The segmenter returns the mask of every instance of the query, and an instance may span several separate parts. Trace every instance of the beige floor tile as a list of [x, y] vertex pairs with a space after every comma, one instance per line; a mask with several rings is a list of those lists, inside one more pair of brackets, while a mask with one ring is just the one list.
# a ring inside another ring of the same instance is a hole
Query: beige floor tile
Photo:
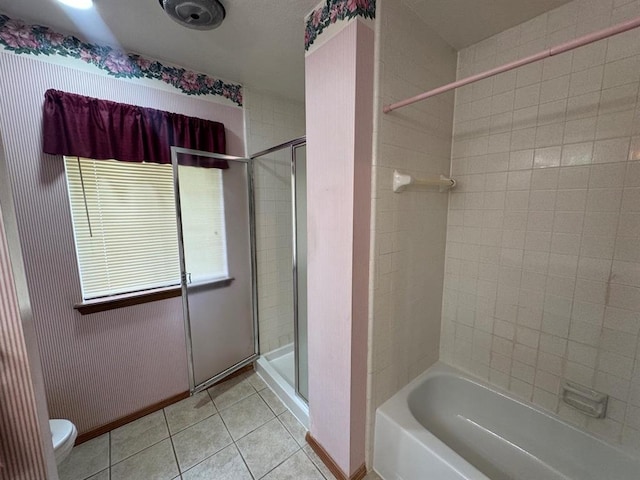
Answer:
[[256, 391], [246, 379], [244, 376], [239, 376], [212, 387], [207, 390], [216, 407], [219, 410], [225, 409], [254, 394]]
[[112, 431], [111, 434], [111, 463], [115, 464], [134, 454], [139, 452], [148, 447], [155, 444], [169, 436], [169, 434], [163, 411], [158, 411]]
[[208, 457], [216, 453], [232, 443], [232, 439], [221, 419], [220, 415], [216, 414], [180, 432], [172, 437], [173, 443], [179, 466], [181, 472], [184, 472]]
[[307, 444], [305, 439], [307, 431], [306, 429], [296, 418], [289, 410], [285, 410], [278, 418], [287, 430], [301, 447]]
[[252, 480], [252, 477], [237, 449], [235, 445], [230, 445], [221, 451], [210, 457], [183, 474], [183, 480]]
[[324, 480], [324, 478], [315, 466], [303, 451], [300, 450], [265, 476], [263, 480]]
[[257, 372], [251, 372], [246, 378], [247, 381], [258, 391], [260, 391], [268, 387], [267, 386], [267, 385]]
[[313, 450], [307, 443], [302, 449], [309, 458], [320, 471], [324, 477], [328, 480], [334, 480], [335, 477], [326, 466]]
[[178, 467], [176, 462], [170, 439], [166, 439], [157, 444], [132, 456], [121, 462], [112, 466], [111, 471], [111, 480], [170, 480], [179, 475]]
[[280, 399], [277, 396], [270, 388], [266, 388], [259, 392], [261, 396], [276, 415], [279, 415], [286, 411], [287, 409]]
[[110, 480], [110, 473], [109, 469], [106, 469], [95, 475], [90, 477], [86, 480]]
[[260, 479], [267, 473], [284, 461], [300, 448], [297, 444], [278, 420], [274, 419], [238, 441], [237, 446], [241, 453], [251, 472], [256, 479]]
[[197, 423], [202, 420], [215, 414], [217, 411], [207, 391], [201, 392], [164, 409], [170, 433], [172, 435], [188, 427]]
[[105, 434], [86, 442], [73, 448], [70, 454], [58, 467], [59, 476], [61, 480], [83, 480], [109, 467], [109, 434]]
[[274, 414], [257, 393], [245, 399], [220, 412], [226, 426], [234, 440], [236, 441], [264, 424], [274, 418]]

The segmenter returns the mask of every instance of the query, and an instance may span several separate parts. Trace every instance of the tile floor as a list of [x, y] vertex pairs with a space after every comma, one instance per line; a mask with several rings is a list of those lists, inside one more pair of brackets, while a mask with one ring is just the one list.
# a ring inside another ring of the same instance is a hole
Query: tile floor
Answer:
[[[74, 448], [69, 456], [59, 467], [60, 480], [259, 480], [321, 480], [334, 478], [311, 449], [305, 442], [305, 429], [255, 372], [251, 372], [223, 383], [157, 412], [153, 413]], [[367, 480], [380, 478], [369, 473]]]

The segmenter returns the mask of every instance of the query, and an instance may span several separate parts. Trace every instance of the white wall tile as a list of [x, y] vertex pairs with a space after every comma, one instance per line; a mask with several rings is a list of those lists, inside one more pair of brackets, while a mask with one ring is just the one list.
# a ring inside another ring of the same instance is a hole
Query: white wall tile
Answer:
[[631, 83], [637, 83], [640, 78], [640, 57], [637, 55], [629, 57], [606, 64], [604, 71], [604, 77], [602, 81], [603, 88], [608, 88]]
[[[466, 256], [479, 266], [477, 270], [460, 269], [445, 278], [445, 291], [451, 292], [449, 307], [465, 312], [458, 320], [467, 322], [465, 337], [489, 330], [493, 335], [490, 351], [478, 349], [473, 370], [487, 372], [489, 380], [560, 414], [563, 418], [609, 441], [640, 450], [640, 372], [639, 343], [640, 325], [640, 134], [640, 32], [630, 32], [519, 69], [494, 79], [492, 92], [482, 88], [482, 104], [476, 103], [474, 128], [455, 132], [452, 147], [460, 164], [470, 176], [485, 175], [490, 164], [491, 177], [483, 177], [484, 183], [466, 177], [464, 191], [450, 194], [450, 211], [469, 218], [462, 233], [451, 229], [447, 242], [447, 262]], [[482, 52], [496, 51], [495, 59], [513, 59], [542, 45], [550, 46], [640, 14], [640, 3], [636, 0], [576, 0], [484, 42]], [[561, 379], [570, 379], [611, 395], [610, 413], [606, 420], [591, 420], [559, 401], [558, 391]], [[459, 52], [458, 74], [482, 71], [488, 63], [471, 54], [477, 46]], [[477, 305], [465, 299], [477, 296], [477, 283], [470, 282], [483, 271], [482, 290], [496, 303], [481, 314]], [[449, 353], [449, 343], [441, 343], [441, 355], [466, 369], [469, 361]], [[473, 101], [461, 94], [456, 105], [455, 117], [463, 116]], [[486, 123], [488, 105], [501, 112], [494, 131]], [[443, 315], [443, 332], [455, 320]], [[480, 257], [473, 253], [479, 242], [486, 249]], [[505, 156], [506, 160], [493, 160], [491, 151]], [[507, 39], [520, 42], [518, 48], [511, 47]]]
[[[378, 133], [374, 148], [373, 171], [373, 229], [375, 244], [372, 254], [372, 283], [369, 288], [373, 306], [370, 312], [370, 357], [369, 368], [372, 396], [368, 411], [369, 447], [372, 443], [374, 413], [376, 408], [427, 367], [438, 360], [441, 343], [447, 347], [449, 359], [468, 366], [479, 365], [473, 372], [488, 378], [491, 370], [491, 339], [493, 328], [493, 312], [486, 314], [479, 296], [492, 294], [487, 285], [491, 272], [483, 271], [480, 281], [479, 260], [482, 247], [497, 246], [501, 239], [502, 219], [491, 212], [504, 212], [516, 72], [496, 82], [492, 78], [456, 92], [455, 101], [460, 105], [454, 122], [460, 141], [452, 150], [454, 99], [452, 94], [404, 109], [401, 115], [380, 115], [375, 122]], [[378, 5], [376, 38], [380, 47], [378, 94], [382, 103], [410, 96], [431, 83], [435, 86], [455, 80], [457, 53], [434, 33], [400, 0], [388, 0]], [[456, 171], [460, 186], [451, 197], [436, 190], [409, 189], [401, 194], [392, 193], [391, 182], [394, 168], [418, 176], [438, 175]], [[490, 65], [495, 59], [497, 41], [492, 40], [466, 52], [474, 65]], [[449, 262], [445, 263], [445, 233], [450, 237]], [[450, 279], [451, 295], [443, 288], [444, 276]], [[441, 315], [450, 319], [450, 323], [440, 331]], [[508, 380], [508, 371], [502, 375]]]

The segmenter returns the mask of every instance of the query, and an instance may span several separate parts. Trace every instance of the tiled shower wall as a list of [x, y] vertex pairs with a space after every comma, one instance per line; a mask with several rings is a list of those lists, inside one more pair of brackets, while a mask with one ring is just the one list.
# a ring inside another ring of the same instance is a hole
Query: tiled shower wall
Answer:
[[[450, 194], [441, 350], [441, 357], [616, 443], [640, 449], [640, 359], [638, 344], [640, 325], [640, 113], [638, 101], [640, 74], [640, 30], [636, 30], [460, 89], [456, 95], [452, 170], [460, 185]], [[639, 15], [640, 1], [577, 0], [459, 52], [458, 79]], [[564, 378], [610, 394], [609, 412], [605, 420], [591, 419], [559, 402], [559, 387]]]
[[[394, 169], [418, 176], [447, 174], [449, 170], [454, 100], [452, 93], [402, 109], [389, 115], [379, 113], [374, 125], [374, 135], [377, 139], [374, 146], [372, 208], [375, 213], [372, 220], [371, 284], [369, 384], [369, 448], [372, 445], [374, 410], [438, 359], [448, 194], [426, 189], [411, 189], [398, 194], [391, 190]], [[377, 79], [375, 112], [382, 112], [382, 105], [415, 95], [427, 88], [434, 88], [455, 79], [456, 52], [429, 29], [402, 0], [386, 0], [377, 4]]]
[[[260, 158], [254, 164], [255, 180], [259, 321], [260, 350], [263, 354], [293, 342], [293, 299], [292, 254], [291, 171], [290, 151], [286, 149]], [[298, 137], [305, 134], [305, 123], [304, 104], [251, 89], [246, 90], [246, 117], [248, 154], [252, 154]]]

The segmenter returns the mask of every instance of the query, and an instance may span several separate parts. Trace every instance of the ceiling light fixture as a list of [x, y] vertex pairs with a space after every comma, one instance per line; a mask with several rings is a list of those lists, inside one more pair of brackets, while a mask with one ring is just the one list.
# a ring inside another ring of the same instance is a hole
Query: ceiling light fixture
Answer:
[[218, 0], [159, 0], [160, 5], [171, 18], [178, 23], [188, 28], [200, 30], [209, 30], [217, 28], [223, 21], [226, 15], [225, 9], [222, 3]]
[[57, 0], [62, 4], [72, 8], [86, 10], [86, 9], [90, 9], [93, 5], [93, 0]]

